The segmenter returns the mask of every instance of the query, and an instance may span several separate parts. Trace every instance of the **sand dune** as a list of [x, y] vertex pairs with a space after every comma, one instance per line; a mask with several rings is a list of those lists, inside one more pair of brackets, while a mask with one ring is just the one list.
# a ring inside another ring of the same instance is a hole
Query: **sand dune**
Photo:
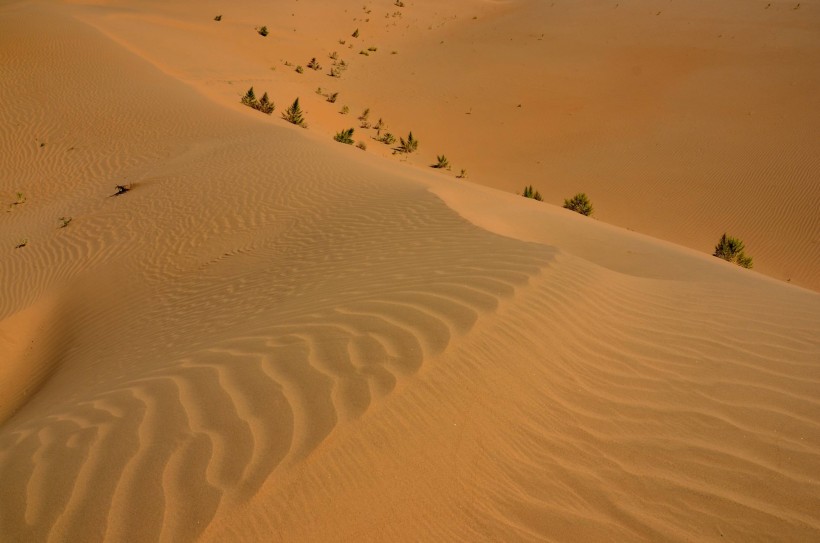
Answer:
[[[569, 541], [814, 540], [820, 536], [820, 295], [683, 247], [400, 161], [378, 147], [365, 152], [330, 141], [339, 114], [304, 82], [282, 72], [277, 56], [311, 51], [340, 34], [342, 16], [388, 20], [381, 36], [409, 46], [432, 17], [442, 20], [431, 32], [464, 32], [459, 23], [474, 9], [482, 24], [499, 24], [519, 13], [513, 4], [458, 2], [441, 7], [408, 4], [401, 19], [389, 1], [366, 15], [359, 5], [294, 2], [291, 31], [285, 11], [256, 1], [229, 7], [218, 30], [212, 17], [227, 8], [214, 3], [97, 2], [33, 3], [0, 4], [0, 109], [2, 113], [0, 195], [8, 206], [0, 215], [0, 532], [1, 541]], [[279, 106], [271, 118], [237, 104], [249, 85], [269, 90]], [[309, 130], [286, 124], [277, 115], [298, 94], [309, 112]], [[811, 287], [817, 253], [782, 253]], [[796, 188], [817, 171], [800, 147]], [[790, 216], [789, 227], [816, 229], [815, 215]], [[372, 104], [398, 118], [402, 106], [386, 96]], [[366, 77], [342, 78], [353, 96]], [[262, 41], [272, 49], [263, 56], [247, 53]], [[272, 30], [266, 39], [252, 31], [262, 23]], [[132, 190], [114, 197], [115, 185], [126, 183]], [[298, 22], [322, 12], [308, 30]], [[412, 97], [406, 115], [421, 111]]]

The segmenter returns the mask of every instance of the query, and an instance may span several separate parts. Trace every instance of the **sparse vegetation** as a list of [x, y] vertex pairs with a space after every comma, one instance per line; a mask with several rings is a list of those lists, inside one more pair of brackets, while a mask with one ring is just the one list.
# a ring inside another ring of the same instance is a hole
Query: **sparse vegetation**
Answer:
[[358, 118], [358, 119], [361, 123], [361, 128], [365, 129], [369, 129], [371, 125], [370, 124], [368, 120], [369, 112], [370, 114], [370, 109], [366, 108], [363, 112]]
[[302, 74], [304, 71], [303, 67], [301, 65], [297, 65], [295, 69], [296, 72], [300, 74]]
[[335, 51], [333, 51], [333, 52], [329, 54], [329, 58], [335, 61], [336, 60], [338, 60], [338, 53]]
[[746, 256], [744, 252], [744, 244], [740, 239], [731, 237], [724, 233], [715, 247], [714, 256], [736, 264], [745, 268], [752, 268], [753, 264], [753, 260], [751, 256]]
[[579, 193], [570, 199], [565, 199], [563, 207], [586, 216], [592, 215], [593, 211], [593, 207], [586, 194], [584, 193]]
[[362, 50], [360, 50], [359, 54], [361, 55], [368, 56], [370, 56], [369, 55], [368, 51]]
[[352, 37], [354, 38], [358, 38], [359, 36], [359, 30], [358, 28], [352, 33]]
[[58, 219], [60, 222], [60, 224], [59, 228], [64, 228], [68, 226], [72, 220], [72, 217], [61, 217]]
[[377, 51], [377, 47], [371, 46], [370, 48], [369, 46], [367, 50], [370, 52], [375, 52]]
[[405, 5], [403, 1], [401, 0], [395, 0], [394, 5], [398, 7], [404, 7]]
[[132, 186], [131, 184], [126, 184], [122, 185], [116, 185], [116, 192], [111, 196], [118, 196], [124, 194], [129, 191], [131, 190]]
[[352, 136], [354, 132], [354, 128], [348, 128], [350, 129], [343, 130], [339, 132], [334, 136], [334, 140], [338, 142], [350, 145], [354, 143]]
[[221, 14], [214, 17], [214, 21], [216, 21], [218, 22], [222, 20], [222, 16]]
[[525, 186], [523, 191], [522, 196], [526, 198], [530, 198], [539, 201], [543, 201], [541, 194], [536, 190], [534, 190], [533, 185], [528, 185], [530, 186]]
[[265, 92], [260, 100], [258, 106], [255, 108], [262, 112], [269, 115], [275, 110], [275, 104], [269, 98], [267, 92]]
[[263, 26], [257, 29], [258, 34], [259, 34], [264, 37], [268, 36], [269, 32], [266, 26]]
[[313, 57], [307, 65], [307, 67], [314, 70], [315, 71], [317, 71], [321, 69], [321, 65], [320, 65], [315, 57]]
[[406, 141], [404, 138], [400, 138], [400, 143], [398, 151], [404, 153], [411, 153], [416, 151], [418, 147], [418, 140], [414, 138], [411, 130]]
[[22, 239], [22, 240], [18, 242], [15, 246], [15, 249], [23, 248], [24, 247], [28, 244], [28, 240], [26, 239]]
[[449, 162], [445, 155], [437, 155], [437, 163], [431, 166], [434, 168], [441, 169], [449, 168]]
[[292, 124], [294, 124], [303, 128], [307, 128], [307, 124], [305, 123], [304, 116], [299, 104], [299, 98], [297, 97], [293, 103], [282, 115], [284, 119]]
[[393, 135], [389, 132], [385, 132], [385, 134], [378, 138], [377, 137], [377, 141], [379, 141], [387, 145], [391, 145], [395, 143], [396, 139], [394, 135]]
[[460, 179], [463, 179], [467, 177], [467, 170], [462, 168], [460, 171], [460, 172], [456, 177]]
[[347, 105], [343, 105], [340, 111], [340, 114], [344, 115], [348, 114], [350, 110], [348, 106]]
[[265, 92], [260, 100], [256, 99], [253, 87], [251, 87], [241, 99], [241, 103], [247, 106], [269, 115], [274, 111], [275, 107], [274, 103], [269, 98], [267, 93]]
[[23, 192], [17, 192], [16, 195], [16, 200], [11, 204], [15, 206], [24, 204], [26, 202], [26, 198]]
[[366, 143], [363, 141], [359, 141], [356, 145], [356, 147], [362, 150], [366, 150], [367, 148]]
[[335, 67], [331, 67], [329, 74], [329, 76], [333, 77], [338, 78], [341, 76], [341, 71], [339, 68]]
[[340, 92], [333, 92], [327, 96], [326, 100], [331, 103], [335, 103], [337, 100], [339, 93]]
[[379, 118], [377, 122], [374, 126], [377, 132], [377, 135], [379, 135], [381, 131], [382, 130], [386, 128], [386, 125], [382, 118]]

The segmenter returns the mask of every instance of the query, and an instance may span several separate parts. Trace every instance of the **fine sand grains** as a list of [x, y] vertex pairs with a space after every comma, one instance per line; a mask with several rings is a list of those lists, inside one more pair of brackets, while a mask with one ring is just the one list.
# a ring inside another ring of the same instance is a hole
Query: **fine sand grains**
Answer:
[[[820, 296], [694, 252], [539, 203], [340, 146], [318, 130], [302, 130], [196, 90], [180, 68], [148, 60], [86, 22], [124, 6], [24, 3], [0, 6], [0, 115], [11, 122], [0, 126], [0, 196], [11, 202], [22, 191], [26, 201], [0, 213], [0, 541], [479, 541], [812, 540], [820, 538], [820, 365]], [[272, 29], [265, 43], [288, 42], [273, 20], [256, 21]], [[232, 32], [247, 31], [227, 10], [220, 22], [199, 6]], [[171, 44], [181, 27], [166, 25], [157, 34]], [[132, 190], [114, 198], [115, 186], [126, 182]]]

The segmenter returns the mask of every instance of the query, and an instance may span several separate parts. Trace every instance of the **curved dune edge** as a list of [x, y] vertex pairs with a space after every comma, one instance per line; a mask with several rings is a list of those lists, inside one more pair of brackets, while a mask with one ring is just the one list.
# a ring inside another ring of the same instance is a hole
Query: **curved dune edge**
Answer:
[[[820, 296], [657, 241], [516, 197], [445, 182], [430, 174], [407, 171], [292, 129], [219, 108], [64, 13], [23, 3], [0, 19], [0, 34], [13, 42], [2, 59], [15, 77], [0, 81], [0, 105], [12, 122], [0, 145], [13, 177], [2, 178], [4, 195], [28, 174], [27, 203], [2, 216], [1, 247], [9, 247], [19, 229], [31, 236], [29, 247], [0, 253], [0, 324], [2, 347], [38, 391], [12, 403], [14, 415], [0, 425], [0, 535], [11, 541], [97, 541], [712, 540], [815, 540], [820, 534], [820, 403], [815, 396], [820, 382]], [[114, 182], [133, 181], [134, 191], [112, 199]], [[54, 217], [69, 212], [76, 218], [68, 228], [58, 229]], [[31, 99], [19, 100], [15, 84], [31, 89]], [[35, 27], [55, 41], [42, 48]], [[32, 338], [40, 350], [25, 351]]]

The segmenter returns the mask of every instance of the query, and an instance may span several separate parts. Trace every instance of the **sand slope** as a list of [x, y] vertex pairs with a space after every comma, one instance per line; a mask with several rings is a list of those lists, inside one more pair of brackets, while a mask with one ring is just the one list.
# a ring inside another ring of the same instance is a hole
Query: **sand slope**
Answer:
[[[144, 58], [99, 25], [110, 8], [21, 2], [0, 7], [0, 107], [7, 122], [0, 133], [0, 194], [10, 202], [22, 191], [26, 201], [0, 214], [0, 539], [7, 541], [343, 541], [813, 540], [820, 536], [820, 365], [820, 296], [703, 255], [519, 197], [465, 184], [334, 143], [317, 129], [304, 130], [224, 101], [153, 58]], [[115, 183], [133, 182], [130, 193], [112, 198]], [[60, 229], [59, 216], [73, 217]]]

